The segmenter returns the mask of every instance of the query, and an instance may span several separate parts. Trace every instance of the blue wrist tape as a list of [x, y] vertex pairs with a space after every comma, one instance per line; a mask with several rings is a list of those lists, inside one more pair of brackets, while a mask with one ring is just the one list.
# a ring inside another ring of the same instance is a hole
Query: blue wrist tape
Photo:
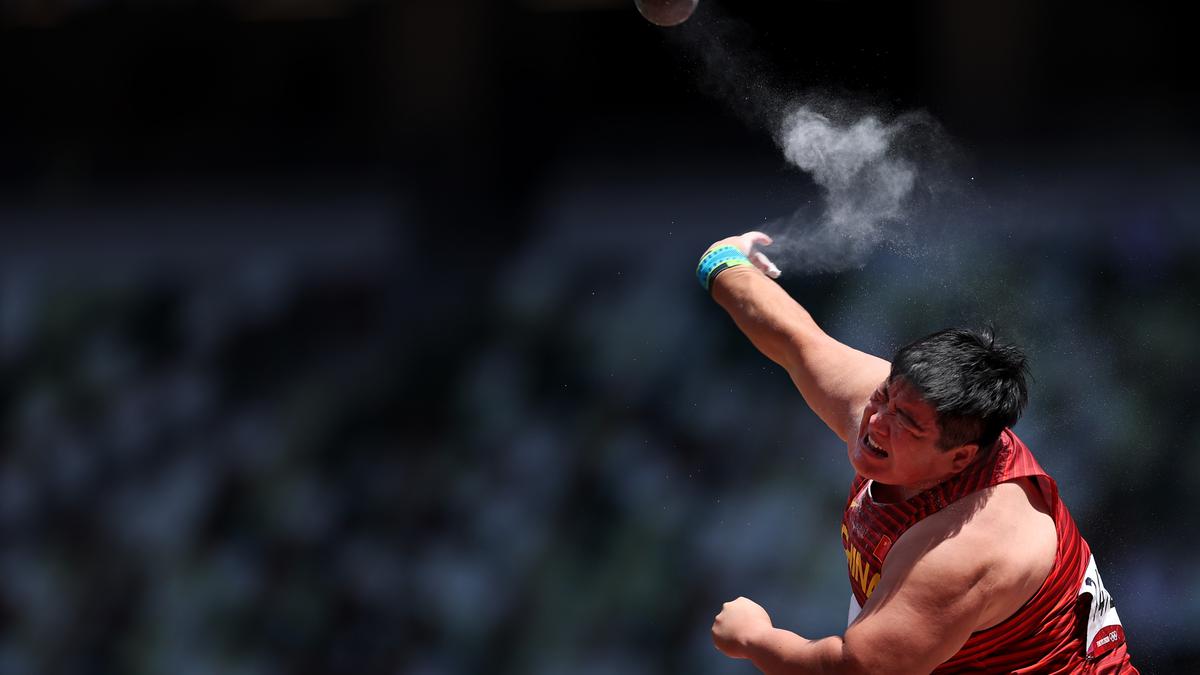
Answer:
[[696, 270], [697, 278], [701, 286], [707, 291], [711, 290], [712, 281], [722, 272], [731, 267], [752, 265], [750, 260], [735, 247], [727, 245], [710, 248], [701, 258]]

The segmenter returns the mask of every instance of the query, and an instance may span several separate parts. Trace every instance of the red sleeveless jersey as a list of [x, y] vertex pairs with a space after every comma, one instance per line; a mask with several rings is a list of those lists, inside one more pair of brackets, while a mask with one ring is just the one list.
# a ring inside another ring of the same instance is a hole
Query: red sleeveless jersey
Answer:
[[943, 483], [900, 503], [878, 503], [871, 497], [871, 481], [856, 475], [843, 517], [842, 534], [856, 606], [863, 607], [877, 585], [889, 550], [908, 528], [952, 502], [975, 491], [1020, 478], [1035, 478], [1054, 519], [1059, 540], [1054, 566], [1041, 587], [1017, 612], [996, 626], [973, 633], [958, 652], [933, 672], [938, 673], [1034, 673], [1042, 674], [1093, 673], [1136, 675], [1138, 671], [1130, 663], [1124, 633], [1110, 595], [1104, 590], [1090, 550], [1058, 494], [1056, 483], [1044, 472], [1026, 446], [1007, 428], [991, 455]]

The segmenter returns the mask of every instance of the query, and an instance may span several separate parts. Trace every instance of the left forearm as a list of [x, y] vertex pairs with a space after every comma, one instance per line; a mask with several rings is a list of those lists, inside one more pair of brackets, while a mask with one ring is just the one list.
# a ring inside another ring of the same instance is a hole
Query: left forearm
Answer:
[[835, 636], [813, 641], [786, 630], [771, 628], [760, 635], [750, 647], [749, 658], [756, 667], [767, 675], [780, 675], [839, 674], [853, 672], [845, 657], [842, 638]]

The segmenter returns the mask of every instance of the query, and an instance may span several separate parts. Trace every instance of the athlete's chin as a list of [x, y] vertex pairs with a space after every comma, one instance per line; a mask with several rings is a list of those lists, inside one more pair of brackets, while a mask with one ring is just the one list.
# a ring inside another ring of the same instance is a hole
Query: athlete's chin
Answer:
[[872, 453], [860, 443], [856, 443], [849, 452], [849, 462], [858, 475], [875, 480], [882, 480], [881, 476], [886, 472], [887, 458], [881, 458]]

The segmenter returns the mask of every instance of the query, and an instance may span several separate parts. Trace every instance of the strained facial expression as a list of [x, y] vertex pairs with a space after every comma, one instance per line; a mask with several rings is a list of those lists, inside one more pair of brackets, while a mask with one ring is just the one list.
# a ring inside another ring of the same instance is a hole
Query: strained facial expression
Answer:
[[849, 460], [859, 474], [885, 484], [915, 488], [927, 487], [954, 473], [953, 453], [940, 449], [938, 443], [940, 435], [936, 410], [920, 396], [920, 392], [901, 376], [884, 381], [874, 392], [865, 408], [857, 437], [849, 446]]

